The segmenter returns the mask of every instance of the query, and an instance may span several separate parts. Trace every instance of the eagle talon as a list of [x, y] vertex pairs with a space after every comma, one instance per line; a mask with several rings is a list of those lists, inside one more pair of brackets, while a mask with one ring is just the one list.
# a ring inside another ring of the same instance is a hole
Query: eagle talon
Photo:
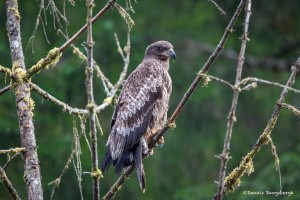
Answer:
[[157, 147], [162, 148], [164, 144], [161, 144], [157, 143], [156, 146], [159, 146]]

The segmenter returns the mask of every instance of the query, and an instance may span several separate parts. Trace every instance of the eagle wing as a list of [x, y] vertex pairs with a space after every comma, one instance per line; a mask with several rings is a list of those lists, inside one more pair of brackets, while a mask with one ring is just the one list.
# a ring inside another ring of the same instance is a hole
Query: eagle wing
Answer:
[[137, 69], [129, 76], [120, 94], [117, 105], [116, 105], [112, 120], [112, 128], [107, 145], [109, 145], [110, 153], [113, 160], [119, 159], [123, 152], [129, 149], [140, 140], [140, 139], [147, 130], [149, 126], [152, 117], [154, 105], [159, 101], [161, 101], [163, 89], [162, 88], [163, 80], [160, 68], [159, 63], [149, 60], [141, 63]]

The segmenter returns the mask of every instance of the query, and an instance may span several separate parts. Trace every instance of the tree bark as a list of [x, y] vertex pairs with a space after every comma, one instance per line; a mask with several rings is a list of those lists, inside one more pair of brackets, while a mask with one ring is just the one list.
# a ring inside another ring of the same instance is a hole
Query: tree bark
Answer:
[[15, 97], [20, 130], [20, 134], [21, 144], [26, 150], [23, 154], [24, 158], [24, 179], [26, 184], [28, 197], [29, 200], [43, 200], [43, 193], [41, 185], [41, 178], [40, 169], [37, 152], [35, 135], [34, 131], [33, 116], [32, 110], [34, 105], [31, 96], [29, 84], [29, 81], [24, 78], [26, 74], [26, 70], [21, 40], [20, 23], [20, 16], [18, 8], [18, 4], [17, 0], [6, 0], [7, 26], [8, 37], [9, 39], [10, 49], [12, 61], [12, 87]]

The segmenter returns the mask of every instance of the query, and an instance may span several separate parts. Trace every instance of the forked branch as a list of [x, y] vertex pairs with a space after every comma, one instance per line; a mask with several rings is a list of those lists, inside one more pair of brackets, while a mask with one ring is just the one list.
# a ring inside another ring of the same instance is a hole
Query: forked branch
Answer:
[[1, 166], [0, 168], [0, 180], [4, 185], [7, 189], [14, 200], [20, 200], [20, 198], [17, 191], [16, 190], [13, 186], [9, 179], [8, 178], [5, 172]]
[[221, 160], [220, 170], [219, 174], [218, 187], [217, 195], [215, 197], [216, 200], [221, 200], [222, 198], [224, 186], [224, 179], [226, 174], [227, 164], [227, 163], [229, 159], [230, 144], [234, 122], [236, 122], [236, 109], [238, 101], [239, 93], [240, 93], [239, 86], [240, 83], [242, 78], [242, 73], [245, 57], [246, 44], [248, 40], [248, 31], [251, 12], [251, 0], [248, 0], [246, 8], [246, 13], [244, 23], [244, 27], [243, 34], [241, 38], [242, 44], [241, 43], [240, 53], [238, 59], [237, 69], [232, 101], [231, 108], [228, 115], [227, 128], [225, 135], [224, 144], [222, 154], [218, 156]]
[[[246, 173], [250, 174], [253, 170], [253, 165], [252, 161], [256, 154], [259, 150], [264, 144], [268, 144], [271, 140], [270, 139], [271, 134], [274, 127], [279, 116], [280, 111], [284, 104], [285, 99], [288, 93], [288, 89], [284, 88], [281, 94], [269, 121], [268, 122], [266, 127], [263, 132], [260, 136], [251, 150], [241, 161], [239, 166], [232, 171], [225, 179], [225, 184], [223, 193], [233, 192], [240, 184], [240, 180], [242, 176]], [[286, 87], [290, 87], [294, 84], [295, 78], [297, 74], [300, 70], [300, 57], [296, 60], [295, 66], [292, 66], [292, 72], [286, 84]]]

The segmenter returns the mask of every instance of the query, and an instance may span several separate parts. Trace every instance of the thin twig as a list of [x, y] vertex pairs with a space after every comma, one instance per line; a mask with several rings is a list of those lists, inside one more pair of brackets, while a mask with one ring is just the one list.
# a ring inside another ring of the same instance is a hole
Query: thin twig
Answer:
[[231, 107], [228, 115], [227, 128], [225, 135], [224, 144], [222, 154], [218, 156], [221, 160], [218, 185], [217, 194], [214, 199], [219, 200], [221, 200], [223, 196], [224, 183], [224, 179], [226, 174], [227, 165], [229, 158], [230, 148], [230, 144], [234, 122], [236, 122], [236, 109], [238, 101], [238, 99], [240, 91], [238, 87], [242, 78], [242, 72], [245, 58], [245, 54], [246, 46], [248, 39], [248, 30], [251, 12], [251, 0], [248, 0], [246, 8], [246, 13], [244, 23], [244, 27], [243, 34], [241, 38], [242, 41], [241, 46], [240, 53], [238, 59], [237, 69], [235, 82]]
[[226, 15], [225, 11], [213, 0], [207, 0], [210, 1], [212, 4], [213, 2], [213, 5], [222, 13], [220, 14]]
[[55, 189], [59, 187], [61, 180], [63, 176], [69, 168], [69, 166], [71, 163], [73, 159], [75, 152], [76, 154], [75, 149], [73, 149], [63, 169], [58, 178], [57, 178], [53, 181], [47, 184], [50, 185], [54, 184], [53, 189], [52, 187], [50, 199], [53, 199], [55, 193]]
[[11, 77], [12, 75], [12, 73], [10, 69], [2, 66], [0, 64], [0, 72], [4, 73], [5, 75]]
[[75, 152], [75, 156], [73, 160], [73, 164], [77, 178], [81, 200], [85, 199], [83, 198], [82, 181], [82, 166], [81, 159], [80, 157], [82, 153], [81, 150], [80, 138], [78, 132], [77, 128], [76, 127], [76, 121], [74, 117], [73, 118], [73, 133], [74, 137], [73, 142], [73, 148]]
[[[229, 87], [233, 90], [234, 88], [234, 86], [230, 83], [227, 81], [211, 75], [205, 74], [197, 74], [200, 76], [205, 79], [205, 78], [209, 78], [209, 79], [214, 80]], [[211, 80], [207, 80], [209, 81]]]
[[9, 85], [1, 89], [0, 90], [0, 95], [4, 94], [5, 93], [11, 89], [11, 86]]
[[17, 191], [16, 190], [13, 186], [9, 179], [8, 178], [5, 172], [1, 166], [0, 169], [0, 180], [5, 186], [8, 190], [10, 194], [14, 200], [20, 200], [20, 198]]
[[[165, 133], [169, 128], [173, 127], [172, 125], [186, 103], [194, 91], [201, 80], [203, 78], [199, 75], [197, 75], [197, 76], [185, 94], [170, 118], [167, 121], [163, 127], [159, 130], [154, 138], [148, 144], [149, 148], [153, 148], [157, 142]], [[233, 31], [233, 27], [243, 7], [246, 2], [246, 0], [241, 0], [240, 4], [238, 6], [227, 27], [218, 45], [214, 51], [210, 56], [202, 68], [198, 73], [199, 74], [206, 74], [212, 64], [223, 48], [226, 41], [228, 37]], [[130, 175], [134, 170], [134, 165], [130, 165], [126, 170], [109, 190], [105, 196], [104, 195], [103, 199], [111, 199], [119, 189], [120, 189], [124, 182]]]
[[281, 103], [277, 103], [281, 106], [283, 107], [281, 108], [284, 108], [293, 112], [296, 116], [300, 117], [300, 110], [294, 106], [290, 105], [291, 104]]
[[0, 154], [4, 154], [11, 153], [15, 154], [25, 152], [26, 150], [26, 149], [21, 147], [17, 147], [15, 148], [11, 148], [7, 150], [0, 150]]
[[[86, 24], [75, 34], [64, 44], [59, 48], [62, 53], [69, 45], [73, 43], [75, 39], [83, 33], [87, 28], [87, 24]], [[107, 4], [92, 18], [91, 22], [93, 23], [99, 18], [112, 6], [113, 6], [116, 0], [108, 0]]]
[[47, 92], [45, 91], [35, 84], [31, 82], [30, 85], [31, 88], [39, 94], [45, 99], [49, 100], [54, 103], [54, 104], [59, 106], [62, 107], [63, 111], [65, 111], [69, 113], [69, 114], [86, 115], [88, 114], [88, 111], [85, 109], [83, 109], [73, 108], [67, 104], [57, 99], [51, 95]]
[[[47, 184], [49, 185], [54, 184], [54, 185], [52, 189], [50, 199], [53, 199], [55, 193], [55, 189], [59, 187], [61, 181], [63, 176], [67, 171], [68, 169], [73, 160], [73, 163], [74, 167], [79, 184], [79, 188], [81, 197], [81, 199], [83, 199], [82, 188], [81, 182], [82, 182], [81, 176], [82, 174], [80, 156], [81, 155], [80, 142], [78, 132], [78, 131], [76, 127], [76, 122], [74, 118], [73, 119], [73, 136], [72, 151], [63, 169], [58, 178], [57, 178], [53, 181]], [[76, 161], [76, 165], [75, 163]]]
[[86, 81], [87, 103], [88, 101], [87, 107], [89, 114], [89, 122], [91, 146], [92, 169], [91, 175], [93, 183], [93, 199], [98, 200], [100, 197], [100, 185], [99, 181], [102, 174], [98, 167], [98, 155], [97, 140], [96, 117], [96, 105], [94, 100], [93, 75], [93, 69], [94, 71], [93, 62], [94, 64], [93, 57], [93, 47], [94, 43], [92, 33], [93, 33], [92, 28], [92, 16], [94, 4], [94, 0], [86, 0], [87, 12], [87, 56], [86, 77]]
[[[108, 96], [109, 93], [109, 89], [113, 88], [113, 86], [109, 80], [104, 74], [101, 70], [99, 66], [96, 62], [95, 59], [93, 65], [96, 71], [98, 78], [99, 76], [102, 82], [105, 90], [105, 91]], [[81, 52], [79, 48], [78, 48], [74, 45], [72, 43], [71, 47], [73, 48], [73, 53], [76, 55], [82, 60], [86, 62], [87, 62], [87, 57]]]
[[[123, 57], [121, 53], [121, 55], [123, 59], [124, 61], [123, 71], [121, 73], [117, 82], [110, 91], [109, 95], [108, 96], [101, 105], [96, 108], [96, 111], [97, 113], [104, 109], [111, 104], [112, 100], [112, 99], [116, 94], [119, 88], [123, 83], [125, 79], [130, 61], [130, 52], [131, 48], [130, 33], [130, 27], [128, 26], [127, 38], [127, 42], [125, 48], [124, 46], [124, 51], [126, 55], [126, 57], [124, 57], [124, 53], [123, 52]], [[117, 38], [116, 39], [118, 49], [120, 48]]]
[[[43, 19], [42, 18], [42, 12], [44, 15], [46, 19], [45, 7], [44, 4], [44, 0], [41, 0], [40, 7], [37, 17], [35, 25], [35, 27], [31, 36], [26, 47], [26, 51], [28, 49], [30, 42], [32, 45], [31, 44], [32, 48], [32, 53], [34, 53], [33, 48], [33, 42], [35, 38], [37, 29], [38, 29], [39, 23], [41, 19], [41, 23]], [[49, 42], [46, 35], [45, 36], [48, 43], [49, 43]]]
[[[285, 88], [297, 94], [300, 94], [300, 90], [290, 87], [286, 87], [285, 85], [275, 82], [269, 81], [262, 79], [254, 77], [248, 77], [241, 80], [241, 81], [239, 85], [240, 88], [241, 85], [245, 85], [249, 82], [258, 83], [262, 83], [270, 85], [279, 86], [277, 87]], [[240, 89], [243, 90], [243, 88]]]
[[[96, 71], [98, 78], [99, 76], [103, 84], [105, 91], [108, 96], [109, 93], [109, 89], [113, 88], [113, 86], [110, 82], [109, 80], [104, 74], [101, 70], [99, 66], [96, 62], [95, 59], [93, 65]], [[77, 55], [79, 59], [83, 60], [83, 61], [87, 62], [87, 58], [78, 47], [77, 47], [73, 44], [69, 45], [73, 48], [73, 54]], [[64, 36], [68, 41], [69, 37], [60, 30], [57, 31]]]
[[[226, 193], [234, 191], [240, 184], [240, 180], [242, 176], [246, 173], [250, 174], [253, 170], [253, 165], [252, 161], [256, 154], [259, 150], [264, 144], [268, 144], [270, 141], [270, 136], [274, 127], [279, 116], [280, 111], [287, 95], [288, 93], [288, 89], [284, 88], [277, 103], [269, 121], [268, 122], [266, 127], [263, 132], [260, 136], [251, 150], [241, 161], [239, 166], [232, 171], [225, 179], [224, 193]], [[286, 84], [286, 87], [291, 87], [295, 81], [295, 78], [300, 69], [300, 58], [299, 56], [294, 67], [293, 65], [292, 68], [292, 72]]]

